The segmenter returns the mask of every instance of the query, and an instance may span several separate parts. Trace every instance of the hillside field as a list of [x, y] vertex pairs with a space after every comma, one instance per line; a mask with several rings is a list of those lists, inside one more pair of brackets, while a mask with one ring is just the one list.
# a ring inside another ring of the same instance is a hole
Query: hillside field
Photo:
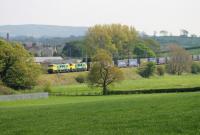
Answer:
[[[140, 90], [161, 89], [182, 88], [187, 88], [200, 87], [200, 75], [186, 74], [185, 74], [181, 76], [173, 75], [169, 75], [167, 74], [163, 76], [159, 76], [155, 75], [152, 77], [148, 79], [140, 77], [136, 72], [136, 68], [122, 68], [122, 70], [124, 74], [124, 79], [123, 81], [110, 86], [109, 89], [114, 91], [117, 90], [123, 91], [124, 90]], [[53, 93], [54, 92], [65, 93], [71, 95], [83, 94], [92, 93], [100, 93], [102, 89], [93, 87], [93, 88], [89, 87], [86, 83], [81, 84], [77, 82], [76, 82], [75, 78], [80, 74], [87, 74], [87, 72], [75, 72], [73, 73], [53, 74], [44, 74], [40, 79], [40, 85], [36, 87], [35, 87], [33, 91], [41, 91], [45, 88], [45, 83], [49, 82], [51, 85], [50, 87]], [[29, 92], [29, 90], [26, 91]]]
[[1, 135], [42, 135], [46, 134], [51, 135], [101, 135], [147, 135], [200, 135], [200, 92], [195, 93], [164, 94], [133, 95], [105, 96], [95, 96], [69, 97], [71, 96], [63, 97], [51, 97], [48, 99], [33, 100], [9, 102], [0, 102], [0, 127]]

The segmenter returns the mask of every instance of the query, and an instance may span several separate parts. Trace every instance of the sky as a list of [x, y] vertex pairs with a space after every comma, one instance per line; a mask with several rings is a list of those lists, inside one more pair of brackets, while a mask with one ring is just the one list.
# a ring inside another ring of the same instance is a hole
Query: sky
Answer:
[[148, 34], [153, 34], [153, 31], [167, 30], [174, 35], [180, 34], [180, 29], [184, 29], [188, 30], [191, 34], [195, 34], [200, 35], [200, 31], [199, 27], [200, 23], [200, 0], [0, 0], [1, 5], [0, 12], [0, 25], [8, 25], [31, 24], [37, 24], [71, 26], [92, 26], [96, 24], [102, 24], [119, 23], [128, 25], [133, 26], [139, 31], [144, 31]]

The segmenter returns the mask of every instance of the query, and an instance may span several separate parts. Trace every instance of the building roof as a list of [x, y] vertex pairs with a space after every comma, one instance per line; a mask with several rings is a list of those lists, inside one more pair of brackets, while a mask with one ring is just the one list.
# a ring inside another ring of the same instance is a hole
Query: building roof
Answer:
[[37, 63], [42, 63], [56, 61], [63, 61], [63, 58], [61, 57], [34, 57], [34, 61]]

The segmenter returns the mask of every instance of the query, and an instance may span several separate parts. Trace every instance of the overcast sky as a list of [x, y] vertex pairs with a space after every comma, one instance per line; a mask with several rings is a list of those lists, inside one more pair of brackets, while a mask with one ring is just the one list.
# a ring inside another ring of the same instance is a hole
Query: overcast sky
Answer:
[[200, 0], [0, 0], [1, 7], [0, 10], [0, 25], [15, 24], [46, 24], [53, 25], [76, 26], [92, 26], [96, 24], [120, 23], [134, 26], [138, 30], [147, 32], [148, 34], [152, 34], [154, 30], [158, 31], [163, 30], [167, 30], [174, 34], [178, 34], [181, 29], [187, 29], [191, 33], [195, 33], [200, 35]]

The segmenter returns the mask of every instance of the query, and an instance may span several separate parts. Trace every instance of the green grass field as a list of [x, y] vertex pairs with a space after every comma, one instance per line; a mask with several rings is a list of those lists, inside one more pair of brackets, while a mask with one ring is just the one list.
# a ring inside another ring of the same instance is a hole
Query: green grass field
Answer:
[[71, 96], [63, 97], [51, 97], [48, 99], [33, 100], [10, 102], [0, 102], [0, 134], [3, 135], [68, 135], [140, 135], [200, 135], [200, 92], [194, 93], [164, 94], [121, 95], [115, 96], [97, 96], [69, 97]]
[[200, 55], [200, 48], [198, 48], [189, 50], [187, 51], [191, 54], [197, 55]]
[[[195, 75], [187, 74], [189, 75], [176, 76], [170, 75], [166, 75], [162, 77], [156, 76], [152, 77], [149, 79], [142, 78], [125, 80], [119, 83], [117, 83], [109, 87], [110, 90], [142, 90], [157, 89], [161, 89], [180, 88], [187, 88], [200, 87], [200, 75]], [[51, 87], [52, 91], [53, 92], [57, 92], [71, 94], [90, 93], [100, 93], [102, 89], [98, 88], [91, 88], [86, 84], [72, 84], [70, 85], [56, 85]], [[37, 87], [34, 89], [42, 89], [38, 87]]]
[[185, 88], [200, 87], [200, 75], [193, 75], [190, 74], [181, 76], [166, 75], [162, 77], [158, 76], [151, 77], [150, 79], [142, 78], [134, 80], [126, 80], [111, 87], [111, 89], [116, 90], [133, 90], [137, 89], [140, 90], [157, 89], [162, 89], [179, 88]]

